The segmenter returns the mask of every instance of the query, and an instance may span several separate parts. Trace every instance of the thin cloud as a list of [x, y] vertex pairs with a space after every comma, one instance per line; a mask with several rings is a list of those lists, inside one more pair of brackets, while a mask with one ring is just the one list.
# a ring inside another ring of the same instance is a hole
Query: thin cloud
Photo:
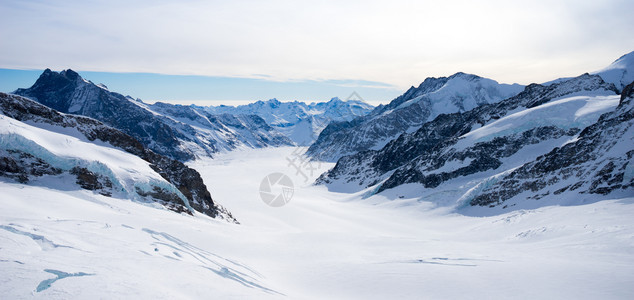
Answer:
[[233, 77], [255, 77], [282, 81], [354, 78], [406, 88], [417, 84], [427, 76], [446, 76], [459, 71], [473, 73], [507, 83], [543, 82], [561, 76], [571, 76], [601, 68], [634, 48], [634, 40], [626, 38], [634, 26], [634, 20], [629, 14], [634, 8], [634, 2], [618, 0], [592, 1], [503, 1], [499, 0], [475, 1], [458, 0], [442, 1], [167, 1], [9, 1], [1, 1], [0, 37], [4, 42], [0, 50], [0, 67], [26, 69], [63, 68], [111, 72], [136, 72]]

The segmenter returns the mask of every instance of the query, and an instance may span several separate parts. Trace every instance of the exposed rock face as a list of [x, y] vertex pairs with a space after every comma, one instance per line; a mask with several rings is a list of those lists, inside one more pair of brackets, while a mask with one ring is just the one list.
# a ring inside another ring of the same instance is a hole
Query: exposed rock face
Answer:
[[144, 146], [134, 138], [112, 127], [105, 125], [101, 122], [91, 118], [75, 115], [64, 114], [32, 100], [17, 96], [3, 93], [0, 93], [0, 110], [5, 115], [20, 121], [30, 121], [34, 123], [40, 123], [69, 128], [74, 128], [89, 140], [93, 141], [97, 139], [107, 142], [114, 146], [122, 149], [138, 156], [142, 156], [145, 150]]
[[[399, 169], [381, 186], [380, 191], [397, 186], [403, 183], [416, 182], [422, 183], [425, 188], [434, 188], [442, 183], [460, 176], [465, 176], [490, 170], [495, 170], [502, 166], [502, 160], [515, 154], [526, 146], [538, 144], [545, 141], [558, 139], [565, 136], [572, 137], [581, 130], [574, 128], [567, 130], [551, 126], [534, 128], [517, 134], [495, 138], [491, 141], [478, 143], [461, 151], [452, 149], [444, 153], [433, 151], [426, 153], [405, 167]], [[444, 166], [447, 161], [453, 161], [470, 162], [463, 166], [438, 172]], [[418, 167], [423, 162], [425, 166], [421, 171]]]
[[403, 133], [411, 132], [441, 114], [469, 111], [481, 105], [495, 103], [522, 92], [523, 86], [500, 84], [492, 80], [465, 73], [458, 73], [449, 77], [431, 78], [426, 79], [418, 88], [411, 87], [408, 91], [385, 106], [379, 106], [366, 116], [346, 122], [336, 122], [332, 123], [322, 131], [317, 140], [308, 149], [307, 154], [315, 159], [330, 161], [336, 161], [340, 157], [368, 150], [378, 150]]
[[[78, 135], [89, 141], [101, 141], [140, 157], [149, 163], [151, 168], [176, 187], [187, 199], [191, 207], [195, 210], [212, 217], [219, 217], [235, 222], [230, 213], [220, 206], [214, 203], [208, 190], [199, 173], [176, 160], [156, 153], [146, 148], [138, 141], [132, 137], [120, 131], [91, 118], [61, 113], [29, 99], [19, 96], [0, 93], [0, 113], [20, 121], [41, 126], [44, 125], [76, 130]], [[0, 156], [0, 175], [7, 177], [15, 178], [21, 182], [28, 182], [29, 175], [38, 176], [45, 174], [57, 175], [63, 171], [52, 167], [42, 160], [26, 153], [3, 151]], [[84, 189], [95, 190], [106, 195], [111, 194], [107, 189], [113, 185], [106, 177], [94, 173], [84, 168], [77, 166], [69, 172], [77, 177], [77, 183]], [[165, 204], [170, 208], [176, 211], [187, 212], [186, 204], [176, 195], [158, 188], [153, 193], [141, 192], [140, 196], [149, 196]]]
[[60, 112], [87, 116], [100, 121], [110, 126], [121, 130], [136, 139], [156, 152], [180, 160], [186, 160], [194, 158], [194, 154], [181, 148], [179, 139], [185, 139], [184, 135], [174, 129], [168, 121], [135, 104], [122, 95], [114, 93], [85, 80], [75, 72], [71, 70], [66, 70], [59, 73], [46, 69], [33, 86], [27, 89], [18, 89], [15, 94], [27, 97], [56, 110]]
[[[527, 146], [573, 136], [579, 132], [581, 128], [560, 128], [546, 124], [510, 133], [489, 140], [473, 142], [475, 144], [459, 145], [460, 137], [476, 129], [491, 123], [515, 111], [534, 108], [560, 97], [586, 93], [607, 95], [617, 93], [614, 85], [605, 83], [600, 77], [585, 74], [575, 78], [548, 86], [543, 86], [535, 84], [527, 86], [524, 91], [515, 96], [497, 103], [483, 104], [470, 111], [440, 115], [433, 120], [424, 124], [415, 132], [402, 135], [379, 150], [364, 151], [350, 156], [342, 157], [333, 169], [318, 178], [317, 184], [333, 184], [337, 182], [362, 189], [383, 182], [377, 191], [381, 191], [407, 183], [420, 183], [427, 188], [434, 188], [444, 182], [462, 176], [498, 169], [505, 158], [512, 156]], [[450, 168], [449, 161], [456, 165]]]
[[531, 162], [524, 165], [503, 177], [496, 184], [485, 189], [470, 200], [471, 205], [488, 206], [497, 206], [523, 193], [527, 192], [531, 194], [528, 198], [539, 199], [548, 195], [560, 195], [564, 193], [587, 194], [621, 194], [616, 196], [634, 196], [634, 82], [623, 89], [619, 105], [615, 111], [602, 115], [598, 122], [584, 129], [579, 135], [578, 140], [555, 149]]
[[[70, 170], [70, 174], [76, 175], [77, 179], [76, 183], [84, 189], [91, 190], [99, 190], [101, 194], [107, 196], [112, 196], [108, 189], [112, 188], [112, 183], [109, 178], [99, 174], [92, 172], [86, 168], [76, 166]], [[177, 200], [180, 202], [180, 199]]]
[[28, 182], [30, 176], [57, 175], [62, 173], [62, 170], [54, 167], [47, 163], [43, 160], [23, 151], [13, 150], [0, 150], [0, 176], [11, 178], [21, 183], [25, 183]]
[[153, 106], [164, 114], [153, 110], [143, 102], [109, 91], [102, 85], [96, 85], [84, 79], [71, 69], [56, 73], [47, 68], [32, 87], [25, 89], [18, 89], [15, 94], [27, 97], [63, 113], [78, 114], [96, 119], [133, 137], [145, 147], [165, 156], [182, 161], [192, 160], [197, 156], [209, 156], [221, 150], [230, 150], [242, 145], [257, 147], [292, 145], [291, 141], [278, 132], [273, 130], [256, 116], [250, 116], [217, 118], [188, 106], [161, 104]]

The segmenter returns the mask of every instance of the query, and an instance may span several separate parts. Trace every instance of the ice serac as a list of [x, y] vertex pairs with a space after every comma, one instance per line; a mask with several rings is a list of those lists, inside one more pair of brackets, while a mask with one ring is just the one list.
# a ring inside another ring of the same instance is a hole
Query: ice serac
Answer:
[[335, 161], [341, 157], [363, 151], [380, 149], [392, 140], [404, 133], [408, 133], [416, 130], [423, 124], [442, 114], [468, 111], [485, 104], [495, 103], [518, 94], [524, 87], [517, 84], [509, 85], [499, 83], [493, 80], [465, 73], [457, 73], [449, 77], [428, 78], [417, 87], [412, 87], [402, 95], [392, 101], [387, 105], [378, 107], [366, 116], [349, 121], [332, 123], [322, 131], [317, 140], [308, 149], [307, 154], [315, 159], [327, 161]]
[[[140, 197], [156, 201], [175, 211], [188, 213], [191, 209], [212, 217], [236, 221], [228, 211], [214, 202], [199, 173], [176, 160], [156, 153], [148, 149], [131, 136], [92, 118], [62, 113], [29, 99], [20, 96], [0, 93], [0, 114], [8, 127], [0, 145], [0, 176], [12, 178], [19, 182], [26, 183], [44, 175], [63, 176], [68, 174], [76, 178], [76, 182], [81, 188], [95, 191], [105, 196]], [[80, 153], [81, 157], [64, 148], [74, 144], [86, 146], [88, 151], [93, 150], [107, 153], [104, 157], [113, 157], [118, 165], [112, 165], [97, 159], [102, 156]], [[39, 131], [43, 134], [60, 140], [62, 153], [47, 149], [44, 142], [36, 138], [40, 135], [31, 132]], [[26, 135], [11, 129], [10, 127], [26, 129]], [[133, 169], [137, 165], [146, 170]], [[116, 151], [109, 150], [108, 147], [115, 147]], [[136, 162], [129, 165], [125, 162]]]
[[59, 73], [46, 69], [31, 88], [16, 90], [15, 94], [27, 97], [63, 113], [69, 113], [87, 116], [96, 119], [122, 131], [138, 140], [146, 147], [157, 153], [182, 161], [186, 161], [202, 156], [210, 156], [219, 151], [230, 150], [243, 146], [248, 147], [259, 147], [285, 145], [293, 144], [282, 135], [270, 129], [254, 116], [214, 118], [185, 106], [156, 105], [156, 108], [173, 114], [167, 115], [157, 112], [141, 101], [107, 90], [104, 85], [97, 85], [83, 78], [77, 73], [69, 69]]
[[533, 199], [543, 201], [562, 199], [572, 202], [599, 200], [603, 194], [613, 197], [625, 196], [630, 197], [634, 196], [634, 82], [625, 87], [621, 95], [619, 104], [616, 110], [602, 115], [596, 123], [584, 129], [575, 141], [557, 148], [531, 162], [525, 164], [497, 180], [496, 184], [488, 187], [468, 199], [471, 205], [483, 206], [514, 205], [521, 199]]
[[350, 121], [355, 118], [367, 115], [372, 110], [372, 106], [360, 100], [350, 100], [344, 101], [336, 97], [327, 102], [314, 102], [309, 104], [297, 101], [291, 102], [281, 102], [276, 99], [271, 99], [267, 101], [259, 101], [247, 105], [233, 106], [225, 106], [227, 105], [204, 107], [205, 111], [212, 114], [230, 114], [239, 115], [246, 114], [257, 115], [264, 119], [267, 123], [278, 131], [282, 133], [297, 145], [302, 146], [307, 146], [315, 140], [319, 134], [330, 122], [337, 121]]
[[[584, 128], [596, 121], [601, 113], [616, 106], [616, 90], [613, 84], [606, 83], [598, 76], [585, 74], [575, 78], [547, 86], [535, 84], [530, 85], [517, 95], [497, 103], [483, 104], [470, 111], [443, 114], [424, 124], [414, 132], [402, 135], [379, 150], [371, 150], [340, 158], [334, 168], [320, 177], [316, 182], [326, 184], [335, 189], [343, 185], [349, 190], [354, 187], [358, 190], [379, 184], [377, 188], [379, 192], [409, 183], [421, 184], [426, 191], [447, 189], [455, 191], [488, 177], [518, 166], [527, 160], [543, 154], [571, 139]], [[470, 178], [469, 182], [454, 187], [450, 184], [464, 178]]]

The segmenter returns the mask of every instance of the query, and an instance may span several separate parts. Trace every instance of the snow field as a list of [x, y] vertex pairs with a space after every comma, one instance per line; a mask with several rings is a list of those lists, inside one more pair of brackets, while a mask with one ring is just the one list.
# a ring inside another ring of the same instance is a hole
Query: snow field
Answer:
[[[410, 205], [420, 200], [402, 191], [407, 197], [392, 199], [383, 194], [363, 199], [360, 194], [337, 194], [309, 183], [321, 172], [304, 170], [307, 180], [286, 160], [297, 153], [297, 148], [269, 148], [256, 150], [245, 150], [218, 155], [215, 159], [189, 163], [201, 172], [216, 201], [230, 210], [243, 225], [228, 224], [199, 215], [192, 217], [130, 201], [105, 197], [81, 190], [61, 191], [44, 186], [30, 186], [2, 181], [0, 204], [0, 294], [8, 298], [147, 298], [170, 299], [178, 298], [323, 299], [383, 299], [387, 298], [426, 299], [536, 298], [624, 299], [633, 297], [634, 239], [634, 199], [608, 200], [580, 206], [555, 206], [529, 210], [518, 210], [490, 217], [468, 217], [422, 202], [415, 206]], [[285, 172], [295, 183], [294, 196], [288, 204], [279, 208], [269, 207], [259, 199], [258, 188], [262, 178], [272, 172]], [[320, 171], [333, 165], [321, 164]]]

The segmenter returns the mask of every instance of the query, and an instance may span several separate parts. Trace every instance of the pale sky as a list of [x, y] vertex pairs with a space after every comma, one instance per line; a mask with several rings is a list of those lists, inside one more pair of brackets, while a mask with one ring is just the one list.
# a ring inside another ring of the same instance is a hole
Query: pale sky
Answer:
[[277, 81], [352, 81], [401, 91], [430, 77], [448, 76], [459, 71], [475, 74], [502, 82], [527, 84], [594, 71], [606, 66], [623, 54], [634, 51], [634, 0], [573, 1], [542, 0], [524, 1], [464, 1], [460, 0], [438, 1], [199, 1], [192, 0], [111, 1], [24, 1], [0, 0], [0, 69], [67, 69], [102, 72], [131, 72], [249, 78]]

